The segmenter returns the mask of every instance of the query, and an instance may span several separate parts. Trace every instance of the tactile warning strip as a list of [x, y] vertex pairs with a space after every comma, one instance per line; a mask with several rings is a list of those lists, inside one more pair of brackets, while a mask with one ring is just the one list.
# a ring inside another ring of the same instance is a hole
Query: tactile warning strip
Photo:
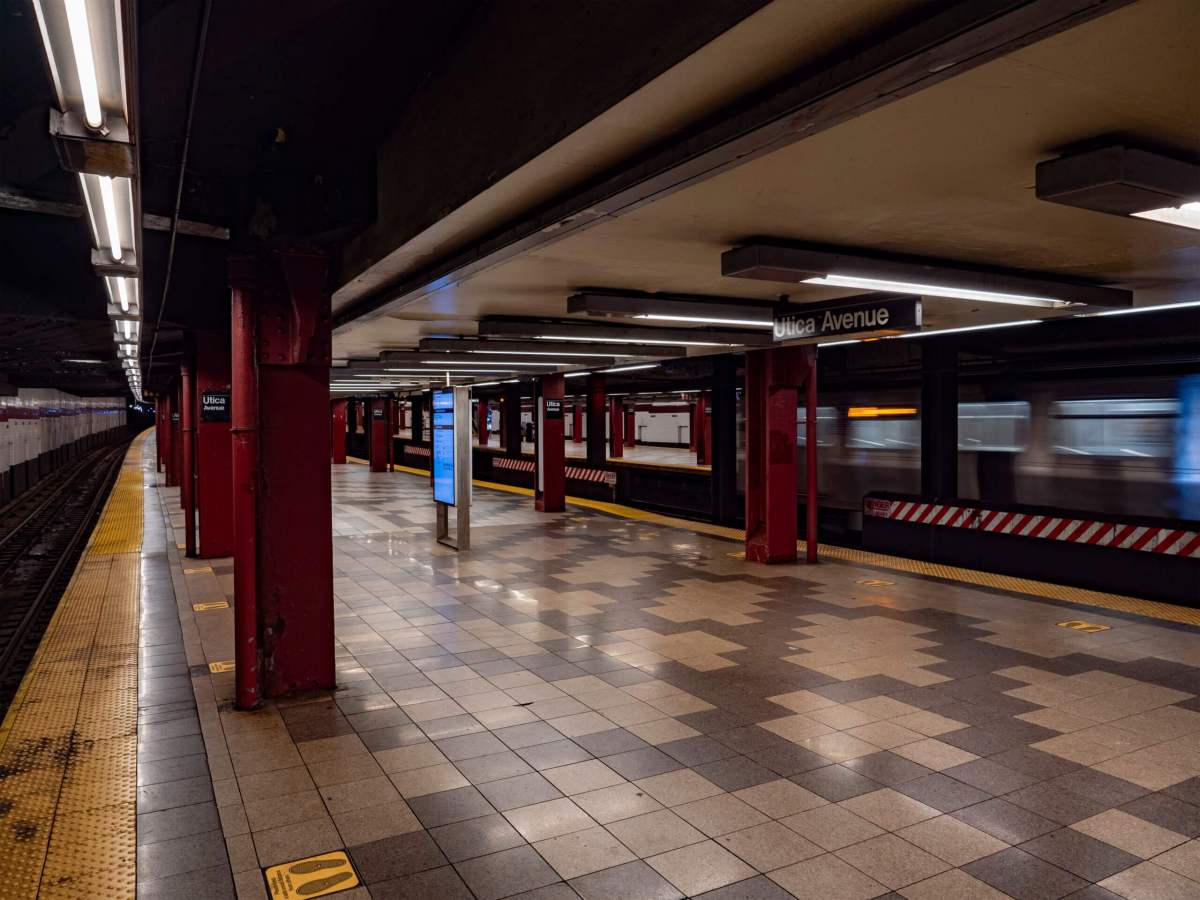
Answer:
[[139, 554], [142, 537], [142, 434], [130, 448], [104, 510], [0, 730], [0, 810], [4, 811], [0, 833], [0, 898], [135, 898], [137, 632], [139, 609]]

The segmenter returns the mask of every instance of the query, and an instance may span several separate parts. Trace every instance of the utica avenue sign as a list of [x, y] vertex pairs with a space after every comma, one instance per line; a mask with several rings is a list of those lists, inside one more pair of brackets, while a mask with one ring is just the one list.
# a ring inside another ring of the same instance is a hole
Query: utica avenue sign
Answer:
[[818, 338], [834, 335], [865, 333], [895, 333], [919, 329], [921, 325], [921, 302], [919, 298], [888, 296], [868, 299], [852, 298], [804, 305], [776, 313], [773, 324], [773, 333], [775, 341], [787, 341]]

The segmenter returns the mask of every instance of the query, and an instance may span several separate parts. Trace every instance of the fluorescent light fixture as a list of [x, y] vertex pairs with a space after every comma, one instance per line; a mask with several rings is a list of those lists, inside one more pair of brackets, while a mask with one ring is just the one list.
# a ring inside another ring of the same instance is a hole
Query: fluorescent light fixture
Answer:
[[121, 243], [113, 181], [111, 177], [102, 175], [98, 177], [99, 182], [102, 205], [111, 255], [114, 261], [119, 261], [122, 257]]
[[1137, 314], [1141, 313], [1162, 312], [1181, 309], [1200, 307], [1200, 300], [1180, 303], [1126, 308], [1091, 314], [1095, 316], [1107, 316]]
[[1197, 230], [1200, 230], [1200, 201], [1185, 203], [1176, 207], [1167, 207], [1132, 213], [1132, 216]]
[[962, 288], [946, 287], [935, 285], [847, 275], [831, 274], [824, 276], [804, 279], [802, 283], [832, 287], [842, 287], [918, 295], [1001, 303], [1048, 308], [1062, 308], [1068, 306], [1069, 302], [1045, 297]]
[[759, 320], [749, 320], [695, 316], [659, 314], [638, 314], [631, 317], [635, 319], [695, 323], [772, 328], [772, 323]]
[[574, 372], [569, 372], [564, 374], [564, 378], [570, 378], [583, 377], [591, 374], [590, 372], [584, 371], [576, 371]]
[[501, 383], [509, 384], [507, 383], [520, 383], [520, 379], [508, 379]]
[[116, 281], [120, 305], [123, 312], [128, 312], [130, 307], [127, 286], [125, 278], [117, 278]]
[[105, 361], [98, 359], [76, 358], [67, 358], [62, 360], [63, 363], [92, 365], [95, 364], [101, 364]]
[[128, 338], [132, 338], [133, 330], [133, 322], [130, 320], [121, 320], [121, 327], [125, 337]]
[[92, 47], [92, 38], [87, 13], [87, 0], [65, 0], [65, 6], [68, 22], [68, 26], [84, 107], [84, 116], [87, 123], [92, 129], [99, 129], [103, 123], [103, 115], [100, 104], [97, 76]]
[[[456, 370], [452, 377], [466, 377], [467, 374], [501, 374], [511, 372], [511, 369], [486, 368], [475, 368], [469, 369]], [[438, 373], [432, 372], [428, 370], [406, 369], [387, 368], [382, 371], [390, 373], [399, 373], [413, 375], [420, 375], [428, 377]], [[363, 375], [356, 375], [353, 377], [379, 377], [381, 376]]]
[[1041, 323], [1041, 319], [1029, 319], [981, 325], [960, 327], [908, 333], [895, 336], [903, 339], [920, 338], [938, 335], [980, 331], [1013, 327]]
[[472, 384], [471, 387], [495, 386], [500, 384], [502, 382], [496, 381], [491, 381], [487, 382], [480, 382]]
[[467, 366], [477, 366], [484, 364], [500, 366], [553, 367], [563, 364], [559, 362], [539, 362], [506, 360], [498, 361], [489, 360], [476, 362], [430, 361], [423, 361], [423, 364], [441, 368]]
[[[624, 339], [608, 337], [604, 337], [602, 342], [618, 344], [677, 346], [736, 346], [736, 345], [724, 342], [687, 341], [648, 339], [639, 337], [635, 339]], [[554, 335], [536, 335], [534, 339], [543, 340], [555, 340], [594, 343], [601, 339], [593, 337], [585, 337]]]
[[513, 350], [479, 350], [472, 349], [468, 350], [453, 351], [476, 354], [557, 357], [563, 356], [572, 357], [612, 357], [614, 353], [576, 352], [548, 352]]
[[863, 339], [846, 339], [848, 340], [843, 340], [818, 343], [817, 347], [833, 347], [861, 343]]
[[606, 373], [615, 373], [656, 368], [660, 364], [654, 363], [641, 364], [609, 368], [601, 370]]

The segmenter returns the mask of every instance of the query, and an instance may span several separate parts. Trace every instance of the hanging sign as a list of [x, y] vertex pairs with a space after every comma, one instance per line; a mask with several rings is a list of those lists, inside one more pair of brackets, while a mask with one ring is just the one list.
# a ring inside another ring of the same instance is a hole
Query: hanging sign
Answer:
[[562, 399], [545, 398], [544, 403], [544, 418], [547, 420], [561, 420], [563, 416]]
[[202, 391], [200, 398], [200, 422], [205, 423], [227, 423], [231, 421], [231, 395], [229, 391]]
[[773, 336], [776, 341], [788, 341], [821, 338], [836, 335], [867, 333], [889, 334], [915, 330], [921, 328], [921, 300], [916, 297], [881, 296], [876, 298], [839, 300], [801, 305], [795, 304], [783, 311], [776, 312], [773, 324]]

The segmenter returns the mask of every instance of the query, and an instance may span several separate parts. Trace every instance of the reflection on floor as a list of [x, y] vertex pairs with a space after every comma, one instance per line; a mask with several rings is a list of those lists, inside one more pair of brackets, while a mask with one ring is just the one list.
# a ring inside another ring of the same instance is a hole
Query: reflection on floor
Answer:
[[[632, 447], [623, 447], [623, 461], [663, 465], [697, 466], [696, 452], [684, 447], [669, 447], [638, 445]], [[570, 459], [586, 459], [586, 444], [566, 439], [565, 444], [565, 454]], [[499, 435], [493, 434], [489, 436], [488, 446], [500, 450]], [[534, 451], [534, 444], [530, 442], [522, 442], [522, 453], [533, 455]], [[397, 432], [397, 437], [408, 439], [411, 435], [411, 429], [402, 429]]]
[[[433, 515], [425, 480], [347, 466], [333, 472], [339, 690], [245, 714], [229, 710], [232, 674], [196, 676], [219, 813], [240, 898], [264, 896], [260, 868], [346, 847], [371, 897], [501, 898], [531, 892], [542, 900], [573, 897], [910, 898], [1200, 897], [1200, 634], [1193, 629], [1072, 609], [993, 591], [833, 563], [762, 568], [731, 557], [737, 545], [689, 532], [580, 512], [537, 515], [527, 498], [476, 490], [471, 553], [457, 554], [431, 542]], [[232, 610], [195, 613], [192, 650], [211, 660], [231, 658]], [[230, 565], [178, 577], [182, 610], [230, 591]], [[1109, 630], [1087, 633], [1056, 626], [1082, 617]]]

